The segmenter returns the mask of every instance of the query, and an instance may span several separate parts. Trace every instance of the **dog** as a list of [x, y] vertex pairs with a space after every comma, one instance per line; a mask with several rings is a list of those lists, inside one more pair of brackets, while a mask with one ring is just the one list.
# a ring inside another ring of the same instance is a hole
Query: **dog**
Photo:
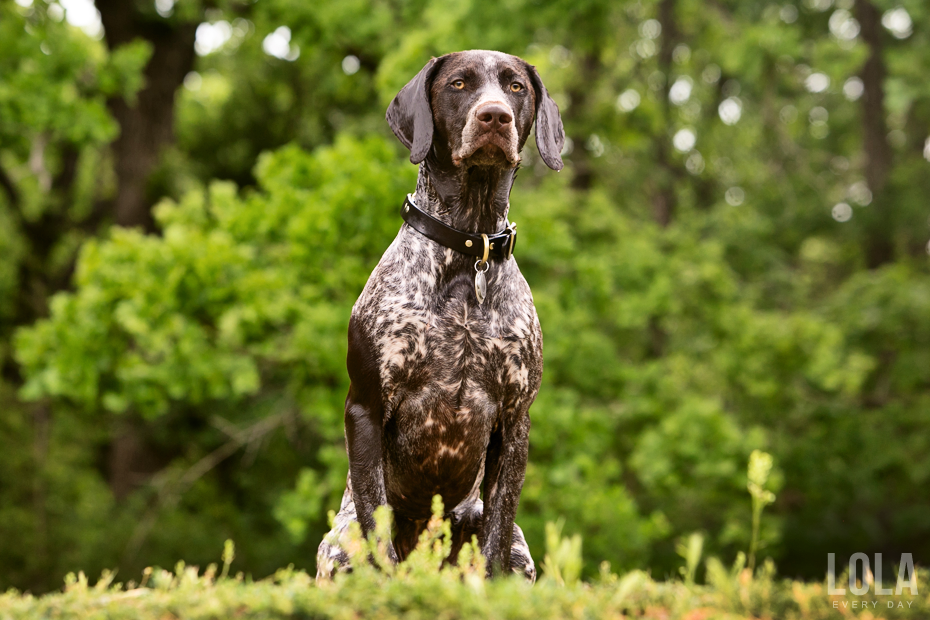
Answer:
[[406, 222], [372, 273], [350, 316], [347, 365], [351, 382], [345, 406], [345, 434], [350, 470], [339, 513], [317, 552], [317, 579], [351, 569], [346, 547], [349, 525], [357, 520], [365, 537], [374, 530], [374, 510], [387, 504], [393, 511], [392, 540], [382, 541], [392, 562], [402, 561], [414, 547], [430, 516], [433, 495], [441, 495], [452, 525], [452, 560], [462, 545], [476, 536], [490, 576], [511, 571], [535, 581], [535, 566], [521, 529], [514, 521], [526, 470], [530, 426], [529, 409], [538, 392], [543, 368], [542, 335], [531, 292], [512, 255], [516, 241], [516, 227], [508, 221], [509, 196], [524, 145], [535, 122], [536, 143], [543, 162], [560, 171], [564, 132], [558, 106], [550, 97], [536, 69], [518, 57], [492, 51], [472, 50], [434, 58], [393, 98], [385, 117], [394, 134], [410, 151], [410, 161], [420, 166], [416, 190], [401, 209]]

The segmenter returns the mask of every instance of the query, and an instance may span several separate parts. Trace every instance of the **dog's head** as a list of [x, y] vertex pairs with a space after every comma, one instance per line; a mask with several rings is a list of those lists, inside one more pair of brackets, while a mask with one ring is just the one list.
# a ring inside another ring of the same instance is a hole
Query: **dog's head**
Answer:
[[520, 58], [494, 51], [472, 50], [434, 58], [401, 90], [388, 107], [386, 118], [397, 138], [411, 150], [410, 161], [416, 164], [422, 162], [434, 146], [448, 153], [455, 166], [484, 166], [515, 167], [520, 161], [520, 152], [536, 119], [536, 144], [544, 162], [555, 171], [563, 168], [560, 154], [565, 139], [558, 107], [549, 95], [536, 69]]

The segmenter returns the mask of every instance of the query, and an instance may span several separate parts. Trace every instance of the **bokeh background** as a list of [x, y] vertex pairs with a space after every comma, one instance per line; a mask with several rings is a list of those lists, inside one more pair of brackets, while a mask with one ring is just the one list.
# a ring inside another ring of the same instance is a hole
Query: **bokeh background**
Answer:
[[930, 7], [922, 0], [639, 0], [348, 0], [309, 2], [294, 0], [0, 0], [0, 588], [57, 589], [66, 571], [119, 568], [121, 580], [137, 578], [144, 566], [215, 562], [227, 537], [237, 541], [237, 567], [260, 578], [289, 563], [313, 571], [315, 550], [342, 492], [347, 465], [342, 435], [345, 336], [350, 307], [401, 223], [397, 211], [417, 172], [382, 120], [389, 99], [435, 54], [485, 47], [519, 55], [536, 65], [562, 112], [568, 139], [563, 173], [551, 173], [529, 146], [513, 193], [512, 215], [522, 231], [518, 260], [533, 290], [545, 337], [546, 370], [532, 419], [530, 460], [518, 518], [535, 553], [542, 554], [545, 522], [564, 519], [564, 533], [583, 535], [585, 570], [647, 568], [658, 578], [677, 573], [676, 541], [693, 532], [704, 533], [706, 551], [728, 559], [749, 546], [751, 516], [745, 462], [756, 447], [773, 454], [776, 501], [763, 518], [761, 555], [772, 557], [782, 575], [821, 579], [828, 554], [913, 553], [916, 563], [930, 562], [930, 295], [928, 256], [930, 201]]

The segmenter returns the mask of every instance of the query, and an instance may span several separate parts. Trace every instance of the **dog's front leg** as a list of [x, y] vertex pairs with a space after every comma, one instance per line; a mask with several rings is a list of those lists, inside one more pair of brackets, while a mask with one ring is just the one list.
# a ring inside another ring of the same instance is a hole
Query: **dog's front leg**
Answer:
[[[347, 366], [351, 382], [345, 405], [344, 423], [353, 501], [363, 536], [368, 537], [375, 529], [374, 512], [377, 507], [387, 504], [383, 462], [383, 407], [380, 390], [380, 380], [370, 340], [353, 314], [349, 327]], [[386, 546], [389, 559], [394, 563], [398, 562], [392, 540], [382, 541]]]
[[[351, 386], [345, 409], [345, 425], [352, 493], [358, 519], [363, 535], [367, 538], [375, 529], [374, 511], [377, 507], [387, 504], [382, 461], [382, 435], [381, 416], [370, 407], [365, 405], [353, 398], [353, 391]], [[392, 540], [379, 541], [385, 545], [389, 559], [396, 564], [397, 557]]]
[[483, 493], [484, 502], [481, 543], [481, 550], [487, 561], [487, 576], [510, 572], [511, 548], [515, 516], [524, 480], [528, 453], [528, 438], [530, 427], [529, 412], [525, 410], [513, 415], [511, 420], [505, 422], [492, 434], [487, 453]]

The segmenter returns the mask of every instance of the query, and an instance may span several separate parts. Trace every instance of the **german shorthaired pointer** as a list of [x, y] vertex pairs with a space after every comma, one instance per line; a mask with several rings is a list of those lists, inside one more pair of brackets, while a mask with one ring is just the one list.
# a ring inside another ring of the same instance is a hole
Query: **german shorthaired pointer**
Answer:
[[394, 98], [385, 116], [396, 137], [411, 151], [410, 162], [421, 165], [416, 191], [403, 205], [404, 224], [376, 267], [354, 307], [349, 324], [347, 365], [351, 381], [344, 412], [350, 478], [333, 529], [320, 545], [317, 560], [318, 580], [350, 568], [345, 548], [348, 525], [357, 519], [365, 536], [374, 530], [373, 511], [380, 505], [390, 505], [394, 518], [393, 540], [386, 544], [391, 561], [401, 561], [410, 553], [430, 517], [432, 496], [441, 494], [453, 526], [453, 560], [463, 544], [476, 535], [490, 575], [509, 570], [535, 580], [535, 567], [521, 529], [514, 522], [527, 462], [530, 406], [538, 391], [542, 370], [542, 336], [530, 289], [512, 257], [517, 229], [508, 221], [509, 197], [523, 146], [536, 119], [536, 145], [545, 164], [560, 171], [564, 135], [558, 107], [549, 96], [536, 69], [517, 57], [493, 51], [466, 51], [432, 59]]

